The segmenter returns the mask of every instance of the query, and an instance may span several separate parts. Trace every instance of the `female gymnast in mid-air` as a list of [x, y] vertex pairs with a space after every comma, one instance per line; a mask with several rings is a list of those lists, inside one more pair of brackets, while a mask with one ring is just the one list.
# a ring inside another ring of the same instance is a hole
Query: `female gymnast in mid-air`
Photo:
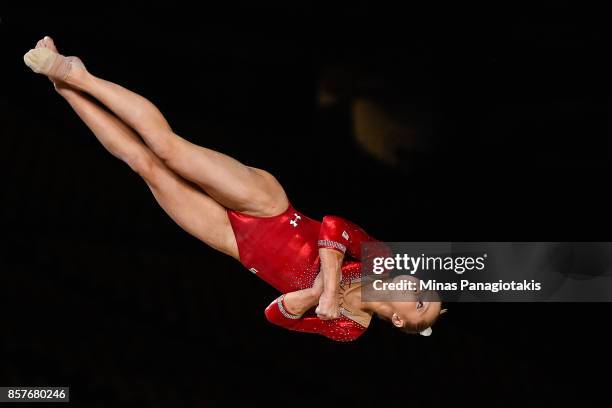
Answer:
[[421, 300], [409, 301], [362, 301], [359, 288], [361, 243], [375, 240], [354, 224], [337, 216], [327, 216], [320, 222], [307, 217], [292, 206], [279, 182], [267, 171], [247, 166], [224, 154], [193, 144], [174, 133], [158, 109], [148, 100], [118, 85], [91, 75], [79, 58], [60, 56], [51, 37], [45, 37], [24, 56], [24, 61], [34, 72], [47, 76], [52, 82], [56, 90], [71, 106], [109, 152], [126, 163], [143, 178], [159, 204], [174, 221], [186, 231], [211, 247], [240, 261], [243, 265], [283, 294], [266, 307], [265, 316], [273, 323], [291, 330], [321, 334], [336, 341], [350, 341], [359, 337], [367, 328], [374, 313], [405, 331], [427, 335], [441, 311], [440, 303]]

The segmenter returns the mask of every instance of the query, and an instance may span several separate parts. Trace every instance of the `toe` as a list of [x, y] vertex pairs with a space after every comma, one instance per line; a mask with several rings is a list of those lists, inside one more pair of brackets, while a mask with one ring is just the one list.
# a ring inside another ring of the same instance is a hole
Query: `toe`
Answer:
[[50, 36], [45, 36], [43, 40], [43, 41], [48, 49], [49, 48], [54, 51], [57, 51], [54, 41]]
[[36, 49], [32, 49], [26, 54], [29, 56], [29, 60], [36, 63], [39, 58], [39, 51], [38, 53]]
[[24, 61], [33, 71], [38, 72], [38, 70], [42, 56], [41, 53], [46, 49], [42, 48], [38, 48], [40, 49], [32, 49], [27, 52], [24, 57]]
[[26, 65], [31, 66], [32, 62], [32, 56], [31, 51], [28, 51], [24, 56], [23, 58]]

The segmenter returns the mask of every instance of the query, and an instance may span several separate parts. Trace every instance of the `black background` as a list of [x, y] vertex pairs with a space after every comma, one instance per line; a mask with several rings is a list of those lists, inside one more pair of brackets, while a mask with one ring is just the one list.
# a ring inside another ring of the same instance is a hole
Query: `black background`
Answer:
[[[268, 324], [262, 311], [277, 293], [231, 259], [214, 252], [180, 230], [156, 204], [143, 182], [128, 167], [107, 154], [45, 79], [28, 71], [21, 56], [45, 34], [53, 36], [61, 52], [80, 56], [92, 72], [143, 94], [159, 106], [177, 132], [194, 142], [229, 154], [250, 165], [266, 168], [278, 177], [295, 206], [312, 217], [338, 213], [360, 224], [373, 235], [385, 241], [583, 241], [610, 241], [609, 53], [608, 18], [604, 11], [565, 4], [478, 6], [474, 5], [389, 8], [363, 1], [331, 6], [236, 3], [199, 9], [106, 7], [2, 11], [0, 27], [0, 150], [2, 177], [0, 288], [0, 385], [70, 385], [74, 406], [210, 407], [215, 406], [313, 406], [343, 403], [364, 406], [428, 406], [487, 403], [493, 406], [537, 406], [585, 404], [603, 394], [609, 353], [608, 304], [451, 304], [430, 338], [403, 335], [378, 319], [358, 342], [340, 345], [318, 336], [292, 333]], [[409, 104], [426, 116], [433, 148], [418, 154], [405, 153], [399, 167], [385, 166], [361, 150], [352, 139], [350, 102], [358, 97]], [[341, 102], [328, 110], [317, 107], [317, 88], [330, 67], [339, 67]], [[385, 78], [385, 86], [374, 91], [359, 85], [371, 77]]]

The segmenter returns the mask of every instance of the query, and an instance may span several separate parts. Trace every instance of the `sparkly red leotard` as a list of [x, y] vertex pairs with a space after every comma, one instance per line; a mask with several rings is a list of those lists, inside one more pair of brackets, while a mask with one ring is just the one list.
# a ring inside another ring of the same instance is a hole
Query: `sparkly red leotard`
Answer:
[[[313, 286], [314, 281], [319, 272], [319, 248], [330, 248], [345, 253], [342, 268], [342, 277], [344, 281], [354, 280], [360, 277], [361, 242], [374, 240], [355, 224], [336, 216], [326, 216], [321, 223], [306, 216], [290, 206], [283, 213], [269, 218], [256, 217], [229, 210], [228, 215], [236, 238], [241, 262], [245, 267], [284, 294]], [[311, 313], [303, 316], [292, 315], [285, 310], [282, 296], [270, 303], [266, 311], [266, 317], [273, 323], [292, 330], [317, 333], [338, 341], [350, 341], [360, 336], [367, 328], [343, 314], [339, 319], [322, 321]]]

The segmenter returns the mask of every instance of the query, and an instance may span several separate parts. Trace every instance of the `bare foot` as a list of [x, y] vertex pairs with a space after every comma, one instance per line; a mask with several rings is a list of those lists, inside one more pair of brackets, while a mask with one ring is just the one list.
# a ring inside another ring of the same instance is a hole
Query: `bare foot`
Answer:
[[50, 37], [46, 36], [37, 43], [36, 47], [25, 54], [24, 61], [34, 72], [48, 76], [57, 87], [59, 81], [66, 82], [70, 74], [80, 70], [85, 70], [85, 67], [79, 58], [75, 57], [66, 57], [58, 53], [58, 51], [53, 41]]

